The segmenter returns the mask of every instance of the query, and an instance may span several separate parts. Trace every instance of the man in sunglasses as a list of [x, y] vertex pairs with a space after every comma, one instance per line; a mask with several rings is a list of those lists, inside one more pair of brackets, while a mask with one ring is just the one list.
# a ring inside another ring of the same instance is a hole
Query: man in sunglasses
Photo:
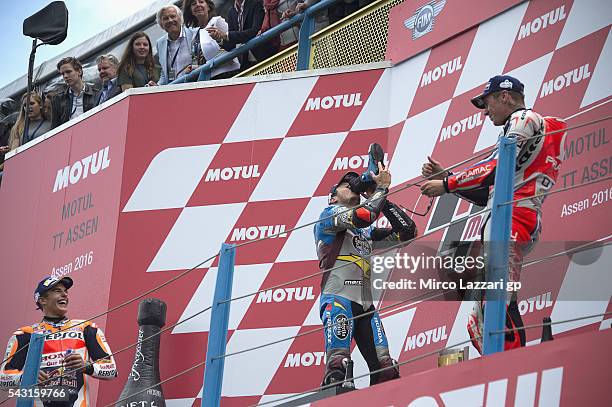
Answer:
[[[566, 124], [562, 120], [552, 117], [544, 117], [525, 107], [524, 86], [518, 79], [507, 75], [496, 75], [488, 81], [482, 94], [471, 99], [472, 104], [479, 109], [483, 109], [495, 126], [504, 126], [501, 135], [516, 138], [516, 163], [514, 181], [514, 199], [529, 198], [513, 204], [509, 266], [509, 282], [519, 282], [523, 257], [531, 251], [539, 237], [541, 228], [542, 208], [546, 193], [552, 189], [558, 176], [563, 154]], [[498, 152], [497, 146], [487, 158], [464, 170], [454, 174], [445, 170], [441, 163], [429, 157], [422, 169], [422, 175], [430, 179], [421, 186], [421, 193], [432, 198], [450, 192], [480, 206], [491, 206], [497, 160]], [[513, 292], [508, 300], [506, 326], [513, 330], [505, 336], [505, 350], [525, 346], [526, 339], [517, 303], [517, 293]], [[476, 349], [482, 354], [483, 310], [484, 302], [478, 300], [468, 320], [468, 332]], [[490, 222], [488, 217], [481, 233], [485, 244], [490, 240]]]
[[[370, 158], [378, 167], [377, 173], [370, 173], [372, 182], [365, 195], [367, 199], [361, 207], [359, 191], [364, 189], [363, 182], [357, 173], [348, 172], [332, 187], [329, 197], [329, 206], [323, 210], [314, 230], [320, 269], [324, 271], [321, 284], [320, 316], [325, 327], [325, 346], [327, 361], [323, 385], [344, 381], [347, 364], [350, 360], [350, 346], [353, 337], [371, 372], [384, 368], [388, 368], [370, 376], [370, 385], [399, 377], [399, 370], [389, 353], [387, 340], [380, 318], [373, 305], [370, 275], [370, 259], [373, 241], [406, 241], [416, 237], [416, 224], [398, 207], [386, 199], [392, 176], [382, 163], [382, 149], [379, 154]], [[387, 218], [392, 228], [377, 228], [372, 225], [382, 212]]]

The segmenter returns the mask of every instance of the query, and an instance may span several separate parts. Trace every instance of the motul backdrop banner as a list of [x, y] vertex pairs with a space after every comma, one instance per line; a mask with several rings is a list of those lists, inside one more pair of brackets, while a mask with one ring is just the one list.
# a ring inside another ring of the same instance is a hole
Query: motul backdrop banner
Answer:
[[[0, 322], [3, 347], [14, 330], [41, 320], [41, 313], [37, 311], [33, 295], [38, 282], [47, 276], [61, 277], [67, 275], [75, 279], [74, 289], [70, 290], [70, 317], [85, 318], [102, 313], [108, 308], [116, 237], [128, 115], [128, 102], [121, 102], [72, 125], [56, 135], [34, 145], [6, 162], [0, 193], [0, 217], [3, 230], [0, 248], [2, 255], [0, 268], [5, 292], [0, 302], [6, 311]], [[106, 315], [95, 320], [98, 325], [105, 326]]]
[[[398, 63], [405, 60], [450, 38], [526, 0], [505, 0], [499, 1], [473, 0], [468, 3], [460, 0], [406, 0], [392, 8], [389, 13], [388, 38], [385, 59]], [[556, 16], [542, 15], [542, 21], [534, 23], [534, 31], [544, 28], [555, 23], [559, 20], [559, 9]], [[452, 65], [446, 64], [443, 68], [451, 73]], [[545, 0], [541, 0], [537, 3], [553, 3]], [[561, 19], [566, 18], [561, 9]]]
[[[167, 303], [167, 326], [190, 316], [211, 305], [219, 259], [199, 264], [219, 251], [222, 242], [246, 244], [237, 249], [233, 296], [264, 292], [232, 302], [227, 353], [283, 339], [291, 339], [226, 358], [222, 405], [250, 405], [319, 386], [325, 364], [322, 332], [291, 338], [320, 326], [318, 304], [320, 277], [271, 288], [318, 271], [312, 227], [289, 231], [294, 227], [316, 220], [326, 206], [329, 189], [347, 170], [361, 172], [367, 168], [367, 148], [373, 141], [383, 145], [393, 178], [391, 200], [410, 210], [424, 212], [429, 204], [417, 187], [400, 188], [417, 179], [428, 154], [448, 166], [478, 154], [496, 142], [499, 131], [468, 99], [481, 92], [489, 77], [501, 73], [513, 74], [525, 83], [526, 103], [539, 113], [564, 118], [571, 129], [566, 136], [565, 156], [555, 190], [608, 178], [612, 171], [611, 121], [596, 121], [612, 114], [612, 44], [607, 1], [566, 3], [564, 20], [519, 39], [521, 25], [541, 14], [544, 1], [525, 2], [393, 67], [366, 70], [342, 69], [330, 74], [216, 85], [190, 85], [132, 90], [119, 101], [96, 110], [7, 160], [0, 195], [0, 220], [4, 230], [0, 253], [3, 279], [12, 283], [0, 300], [7, 312], [0, 325], [5, 339], [18, 327], [39, 320], [32, 296], [36, 283], [48, 274], [69, 275], [76, 281], [70, 293], [70, 316], [83, 319], [124, 302], [194, 267], [188, 274], [151, 294]], [[518, 306], [525, 324], [536, 324], [548, 315], [555, 321], [610, 312], [611, 246], [603, 246], [579, 255], [563, 255], [525, 266]], [[465, 301], [414, 301], [401, 303], [384, 292], [379, 302], [392, 357], [403, 361], [467, 340], [466, 321], [472, 303]], [[610, 241], [612, 185], [608, 180], [552, 195], [544, 202], [541, 240], [530, 260], [567, 250], [566, 242]], [[437, 247], [459, 240], [477, 240], [484, 216], [478, 208], [449, 194], [435, 201], [427, 216], [413, 216], [425, 243]], [[204, 360], [211, 314], [204, 313], [163, 334], [159, 367], [162, 380]], [[136, 301], [99, 319], [113, 350], [135, 342]], [[200, 405], [203, 367], [164, 385], [164, 395], [171, 405]], [[97, 406], [116, 401], [130, 369], [133, 354], [125, 351], [117, 356], [120, 379], [100, 384]], [[608, 328], [611, 318], [597, 317], [553, 326], [555, 337]], [[401, 366], [402, 376], [435, 367], [436, 356]], [[434, 80], [435, 67], [456, 59], [456, 69]], [[355, 374], [366, 373], [366, 366], [354, 349]], [[528, 345], [539, 342], [540, 329], [527, 330]], [[495, 53], [487, 46], [494, 33]]]
[[609, 346], [612, 337], [612, 329], [601, 332], [591, 333], [542, 344], [536, 348], [527, 348], [495, 355], [481, 360], [458, 364], [388, 382], [363, 391], [353, 392], [311, 404], [318, 407], [341, 405], [431, 407], [443, 406], [449, 407], [482, 406], [486, 407], [509, 406], [550, 406], [569, 405], [609, 406], [612, 402], [612, 396], [606, 386], [612, 379], [612, 372], [605, 361], [612, 356]]

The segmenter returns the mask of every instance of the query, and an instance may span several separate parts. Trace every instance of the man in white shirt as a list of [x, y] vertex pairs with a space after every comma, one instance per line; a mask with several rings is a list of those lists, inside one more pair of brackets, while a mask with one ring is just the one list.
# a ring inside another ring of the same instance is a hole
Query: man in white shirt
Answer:
[[174, 5], [169, 5], [161, 8], [157, 14], [157, 24], [167, 33], [157, 41], [156, 46], [159, 60], [161, 67], [161, 74], [158, 84], [163, 85], [168, 83], [179, 77], [184, 75], [190, 71], [192, 59], [192, 51], [193, 40], [195, 33], [193, 30], [188, 30], [183, 27], [183, 17], [180, 8]]

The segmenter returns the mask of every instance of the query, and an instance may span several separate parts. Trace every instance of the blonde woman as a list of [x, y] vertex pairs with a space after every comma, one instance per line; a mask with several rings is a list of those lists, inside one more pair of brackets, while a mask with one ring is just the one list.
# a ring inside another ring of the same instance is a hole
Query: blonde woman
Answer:
[[[30, 94], [30, 100], [29, 107], [26, 109], [26, 102], [27, 94], [22, 95], [22, 107], [17, 120], [11, 131], [8, 143], [10, 151], [44, 134], [52, 128], [52, 124], [45, 112], [43, 101], [41, 95], [35, 91]], [[29, 115], [29, 121], [28, 134], [24, 135], [26, 113]]]

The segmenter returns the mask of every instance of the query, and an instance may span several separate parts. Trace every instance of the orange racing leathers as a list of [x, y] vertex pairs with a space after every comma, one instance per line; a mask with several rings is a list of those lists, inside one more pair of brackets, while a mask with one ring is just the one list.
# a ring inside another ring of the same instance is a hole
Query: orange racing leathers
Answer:
[[[26, 359], [27, 349], [19, 350], [28, 344], [32, 333], [40, 333], [45, 335], [45, 339], [42, 353], [40, 369], [51, 377], [48, 382], [44, 384], [45, 387], [62, 386], [67, 388], [69, 396], [69, 402], [54, 402], [52, 406], [73, 406], [86, 407], [92, 405], [88, 399], [89, 377], [108, 380], [117, 376], [116, 366], [103, 332], [94, 322], [79, 320], [71, 320], [67, 318], [56, 320], [44, 318], [42, 322], [19, 328], [10, 338], [0, 371], [0, 389], [14, 388], [19, 387]], [[78, 353], [86, 363], [84, 371], [73, 371], [63, 366], [64, 357], [71, 353]], [[37, 400], [35, 405], [41, 406], [49, 404]]]

